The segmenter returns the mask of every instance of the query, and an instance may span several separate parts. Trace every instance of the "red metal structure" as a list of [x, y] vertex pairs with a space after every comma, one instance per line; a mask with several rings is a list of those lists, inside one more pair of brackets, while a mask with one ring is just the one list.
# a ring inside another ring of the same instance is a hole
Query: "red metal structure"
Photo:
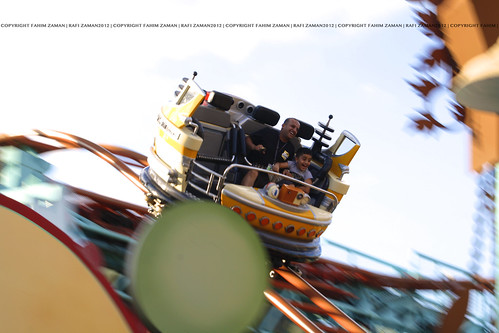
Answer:
[[[289, 322], [280, 319], [272, 325], [274, 331], [287, 331], [293, 325], [297, 325], [306, 332], [377, 332], [390, 327], [395, 331], [405, 326], [408, 332], [424, 332], [428, 329], [440, 332], [459, 332], [459, 327], [466, 322], [465, 316], [470, 314], [467, 310], [470, 293], [493, 294], [493, 281], [482, 279], [476, 276], [460, 280], [446, 279], [437, 280], [403, 275], [399, 276], [380, 274], [346, 264], [325, 259], [321, 259], [310, 263], [298, 263], [288, 268], [284, 267], [273, 269], [270, 275], [270, 287], [263, 293], [267, 299]], [[87, 221], [79, 225], [98, 247], [102, 258], [96, 262], [106, 272], [107, 282], [122, 298], [123, 306], [128, 308], [133, 302], [133, 297], [127, 294], [127, 288], [119, 285], [124, 280], [123, 269], [124, 251], [110, 248], [109, 244], [122, 244], [122, 248], [126, 248], [126, 243], [133, 242], [137, 229], [149, 214], [145, 208], [74, 187], [67, 188], [78, 197], [72, 199], [76, 204], [76, 213], [80, 221]], [[137, 176], [129, 166], [145, 166], [147, 162], [144, 156], [126, 149], [109, 146], [100, 146], [83, 139], [63, 133], [35, 131], [37, 135], [55, 140], [58, 144], [42, 143], [28, 136], [3, 136], [0, 141], [1, 146], [29, 147], [39, 153], [69, 148], [85, 148], [111, 164], [129, 180], [143, 190], [137, 180]], [[418, 291], [450, 292], [451, 305], [447, 307], [439, 304], [439, 310], [432, 310], [437, 322], [432, 324], [430, 319], [426, 324], [405, 322], [401, 315], [392, 322], [373, 312], [365, 311], [366, 303], [370, 303], [380, 314], [387, 309], [390, 303], [413, 300], [413, 308], [420, 308], [414, 300], [418, 299]], [[258, 331], [265, 331], [265, 327], [269, 327], [268, 320], [277, 316], [269, 311], [260, 324], [254, 324]], [[366, 292], [386, 298], [382, 307], [373, 305], [375, 298], [368, 298]], [[125, 157], [126, 162], [118, 157]]]

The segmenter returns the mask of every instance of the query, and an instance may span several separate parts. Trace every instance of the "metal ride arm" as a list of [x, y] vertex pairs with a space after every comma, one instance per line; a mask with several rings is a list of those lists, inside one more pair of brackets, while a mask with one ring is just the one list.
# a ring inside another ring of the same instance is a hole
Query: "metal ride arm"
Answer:
[[309, 319], [276, 292], [272, 290], [265, 290], [264, 294], [268, 301], [297, 325], [306, 332], [311, 333], [323, 333], [323, 331], [318, 327]]
[[337, 197], [332, 193], [328, 191], [307, 183], [303, 181], [298, 180], [292, 177], [276, 172], [252, 166], [245, 165], [239, 164], [232, 164], [225, 169], [223, 175], [219, 178], [217, 186], [218, 193], [217, 197], [219, 201], [220, 199], [222, 190], [229, 171], [234, 168], [239, 168], [253, 170], [270, 174], [275, 175], [301, 185], [306, 186], [310, 188], [325, 194], [332, 196], [334, 201], [333, 212], [338, 203]]
[[123, 162], [106, 149], [90, 141], [74, 135], [52, 130], [37, 130], [35, 129], [27, 135], [36, 135], [58, 141], [64, 144], [68, 144], [83, 148], [96, 155], [104, 160], [116, 169], [135, 185], [138, 188], [145, 194], [149, 192], [142, 184], [135, 172], [131, 169]]
[[[272, 270], [275, 272], [291, 284], [298, 290], [305, 295], [314, 303], [323, 310], [337, 323], [345, 330], [350, 333], [367, 333], [367, 331], [332, 303], [323, 295], [312, 286], [297, 273], [292, 268], [287, 267]], [[284, 311], [279, 308], [285, 315], [296, 323], [287, 312]], [[265, 291], [265, 295], [268, 299], [270, 297], [266, 293]], [[311, 329], [310, 332], [314, 332]]]

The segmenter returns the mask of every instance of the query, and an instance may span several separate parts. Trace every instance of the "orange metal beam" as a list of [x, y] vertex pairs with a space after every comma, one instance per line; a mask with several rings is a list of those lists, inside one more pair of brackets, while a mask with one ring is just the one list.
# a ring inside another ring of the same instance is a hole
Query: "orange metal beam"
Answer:
[[319, 292], [298, 274], [289, 268], [280, 268], [273, 270], [294, 286], [298, 290], [308, 297], [309, 297], [311, 301], [326, 312], [337, 323], [348, 332], [353, 333], [363, 333], [368, 332], [340, 309], [332, 303], [323, 295]]
[[148, 193], [148, 191], [140, 181], [138, 176], [123, 162], [106, 149], [90, 141], [74, 135], [62, 132], [54, 131], [50, 131], [34, 130], [34, 134], [55, 140], [60, 142], [79, 146], [87, 150], [101, 158], [115, 168], [144, 193]]
[[313, 333], [325, 333], [317, 326], [298, 310], [283, 298], [276, 292], [271, 290], [265, 290], [264, 294], [270, 303], [278, 309], [292, 321], [302, 329], [306, 332]]
[[[339, 288], [333, 286], [327, 283], [315, 279], [313, 280], [309, 280], [310, 284], [319, 291], [326, 296], [335, 299], [347, 299], [352, 298], [357, 299], [357, 296], [349, 292]], [[282, 289], [287, 289], [294, 288], [290, 283], [284, 280], [272, 279], [271, 278], [271, 282], [274, 287]]]
[[[138, 177], [132, 169], [107, 149], [86, 139], [67, 133], [56, 131], [50, 131], [34, 130], [28, 135], [35, 135], [51, 139], [56, 141], [63, 145], [63, 147], [57, 147], [37, 142], [29, 139], [24, 135], [8, 135], [0, 134], [0, 146], [10, 144], [19, 145], [23, 143], [41, 151], [47, 151], [65, 148], [72, 148], [81, 147], [96, 155], [108, 163], [116, 169], [122, 174], [144, 193], [148, 193], [148, 190], [143, 186]], [[118, 152], [117, 154], [133, 159], [139, 163], [137, 166], [145, 166], [147, 163], [146, 158], [144, 155], [114, 146], [106, 146]]]
[[[320, 257], [317, 261], [307, 264], [301, 264], [305, 272], [313, 272], [314, 275], [326, 280], [343, 282], [347, 280], [355, 280], [369, 286], [377, 288], [385, 286], [401, 289], [436, 290], [443, 290], [458, 291], [464, 288], [473, 290], [494, 292], [494, 280], [481, 278], [477, 276], [472, 280], [436, 280], [408, 277], [398, 277], [385, 275], [372, 272], [363, 269], [332, 261]], [[314, 267], [312, 270], [308, 267]]]

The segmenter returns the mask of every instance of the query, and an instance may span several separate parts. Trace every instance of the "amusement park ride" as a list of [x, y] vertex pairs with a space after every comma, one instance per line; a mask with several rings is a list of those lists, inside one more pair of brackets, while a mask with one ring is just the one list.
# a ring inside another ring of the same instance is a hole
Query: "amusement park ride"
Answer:
[[[380, 275], [321, 258], [321, 236], [331, 223], [333, 213], [349, 189], [343, 178], [360, 146], [359, 139], [344, 130], [331, 145], [331, 117], [317, 129], [302, 121], [293, 145], [300, 147], [300, 139], [311, 140], [313, 185], [270, 170], [257, 168], [248, 161], [245, 137], [262, 128], [273, 128], [281, 118], [277, 112], [225, 93], [203, 90], [194, 80], [196, 73], [189, 79], [183, 79], [174, 98], [158, 115], [154, 142], [148, 157], [122, 148], [96, 144], [77, 136], [55, 131], [36, 130], [26, 135], [0, 136], [1, 153], [0, 214], [7, 230], [0, 239], [2, 273], [0, 295], [4, 295], [0, 323], [10, 331], [87, 331], [178, 332], [295, 332], [298, 327], [307, 332], [427, 332], [431, 331], [456, 332], [465, 320], [469, 291], [492, 292], [491, 283], [476, 278], [468, 281], [436, 281], [405, 276], [397, 278]], [[49, 166], [37, 154], [66, 148], [84, 148], [112, 165], [144, 193], [148, 209], [49, 180], [43, 174]], [[431, 310], [431, 316], [419, 312], [419, 322], [396, 322], [379, 314], [354, 309], [360, 302], [356, 289], [345, 289], [341, 285], [359, 285], [382, 291], [385, 299], [420, 290], [445, 290], [456, 295], [446, 311]], [[273, 182], [262, 188], [243, 186], [240, 182], [245, 172], [252, 169], [286, 180], [288, 184], [277, 185]], [[309, 195], [298, 186], [310, 186]], [[349, 304], [342, 309], [337, 303], [342, 300]], [[57, 193], [60, 203], [47, 193]], [[66, 209], [68, 201], [75, 208]], [[283, 315], [288, 318], [287, 324], [282, 322]]]

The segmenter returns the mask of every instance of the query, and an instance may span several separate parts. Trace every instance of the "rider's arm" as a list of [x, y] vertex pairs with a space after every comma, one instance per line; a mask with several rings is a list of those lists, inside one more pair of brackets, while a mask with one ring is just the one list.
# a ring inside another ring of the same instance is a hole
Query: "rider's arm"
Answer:
[[284, 169], [289, 168], [288, 162], [278, 162], [274, 164], [272, 168], [274, 172], [279, 172], [280, 169]]
[[[302, 189], [305, 193], [309, 193], [310, 189], [310, 187], [306, 186], [297, 186], [297, 187]], [[303, 181], [307, 183], [308, 184], [312, 184], [312, 178], [310, 178]]]
[[253, 142], [250, 136], [246, 136], [246, 140], [245, 138], [247, 148], [249, 148], [251, 150], [260, 150], [264, 149], [264, 146], [260, 144], [256, 145]]

